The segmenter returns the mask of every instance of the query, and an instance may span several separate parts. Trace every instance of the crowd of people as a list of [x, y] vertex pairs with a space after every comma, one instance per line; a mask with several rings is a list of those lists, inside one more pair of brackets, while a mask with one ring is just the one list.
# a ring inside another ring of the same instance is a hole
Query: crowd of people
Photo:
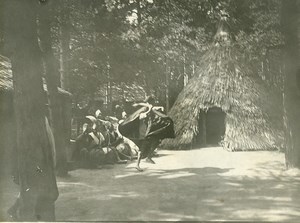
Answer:
[[144, 102], [136, 103], [132, 105], [135, 111], [128, 115], [120, 105], [116, 105], [113, 116], [104, 115], [100, 108], [94, 108], [94, 115], [86, 115], [82, 120], [82, 133], [76, 138], [75, 147], [73, 154], [73, 158], [81, 167], [88, 168], [101, 168], [105, 164], [123, 164], [131, 160], [137, 159], [136, 170], [143, 171], [140, 167], [141, 159], [146, 158], [147, 161], [154, 164], [155, 163], [152, 158], [155, 154], [155, 150], [163, 138], [170, 138], [174, 137], [173, 121], [165, 115], [163, 107], [155, 105], [155, 99], [149, 95]]

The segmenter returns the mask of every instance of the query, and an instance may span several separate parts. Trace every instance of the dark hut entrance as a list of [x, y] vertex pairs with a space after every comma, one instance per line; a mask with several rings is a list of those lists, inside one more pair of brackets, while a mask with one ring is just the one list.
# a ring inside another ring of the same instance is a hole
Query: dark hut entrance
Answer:
[[210, 108], [207, 112], [201, 111], [199, 121], [199, 134], [196, 140], [196, 145], [199, 146], [205, 146], [210, 145], [214, 146], [219, 145], [219, 144], [223, 138], [225, 133], [225, 119], [226, 115], [221, 109], [217, 107], [212, 107], [214, 108]]
[[209, 109], [206, 115], [206, 144], [209, 145], [218, 145], [221, 141], [225, 133], [225, 113], [219, 108], [216, 107]]

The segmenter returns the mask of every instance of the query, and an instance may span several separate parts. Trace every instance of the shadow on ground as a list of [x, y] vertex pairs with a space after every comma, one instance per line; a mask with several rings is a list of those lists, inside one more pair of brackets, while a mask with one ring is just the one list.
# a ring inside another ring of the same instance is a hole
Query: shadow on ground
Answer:
[[[147, 165], [143, 163], [146, 171], [139, 173], [134, 168], [135, 162], [127, 165], [117, 165], [113, 169], [91, 170], [76, 170], [70, 172], [71, 177], [66, 179], [58, 178], [58, 184], [61, 195], [56, 203], [56, 212], [57, 220], [62, 221], [155, 221], [168, 221], [233, 220], [270, 221], [280, 221], [297, 222], [300, 218], [300, 173], [292, 174], [284, 170], [282, 155], [271, 152], [257, 153], [250, 155], [246, 153], [228, 153], [220, 154], [219, 161], [215, 163], [216, 157], [211, 161], [207, 161], [208, 156], [212, 156], [212, 151], [199, 150], [195, 152], [187, 151], [180, 156], [180, 163], [174, 164], [176, 160], [170, 159], [178, 156], [180, 152], [164, 152], [169, 154], [156, 159], [157, 165]], [[265, 155], [269, 157], [262, 159], [256, 159]]]
[[200, 220], [229, 220], [282, 221], [295, 221], [300, 219], [299, 190], [300, 183], [299, 179], [294, 177], [274, 174], [273, 170], [278, 168], [278, 162], [268, 163], [261, 163], [262, 167], [248, 170], [249, 175], [237, 175], [234, 168], [219, 168], [211, 167], [174, 169], [176, 170], [152, 169], [148, 168], [142, 173], [138, 173], [131, 166], [121, 172], [115, 171], [109, 176], [98, 175], [97, 171], [90, 173], [86, 172], [86, 182], [88, 178], [93, 180], [85, 184], [81, 184], [75, 175], [85, 175], [81, 173], [74, 173], [75, 187], [71, 192], [69, 188], [74, 188], [73, 182], [60, 182], [61, 196], [56, 207], [68, 205], [74, 209], [57, 211], [58, 218], [61, 214], [60, 220], [102, 220], [106, 221], [131, 220], [179, 220], [183, 221]]

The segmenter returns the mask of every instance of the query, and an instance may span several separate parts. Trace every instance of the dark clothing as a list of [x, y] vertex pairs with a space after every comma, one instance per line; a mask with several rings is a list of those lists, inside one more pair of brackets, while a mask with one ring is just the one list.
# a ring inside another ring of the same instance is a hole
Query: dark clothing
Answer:
[[146, 118], [140, 120], [139, 118], [140, 114], [145, 112], [149, 109], [146, 107], [142, 107], [131, 115], [126, 119], [119, 126], [119, 132], [124, 136], [128, 138], [134, 142], [139, 148], [142, 154], [142, 158], [144, 158], [158, 146], [161, 139], [168, 138], [174, 138], [175, 136], [174, 129], [174, 125], [172, 119], [166, 115], [160, 112], [153, 109], [148, 113]]
[[75, 145], [75, 150], [73, 156], [74, 160], [80, 162], [83, 167], [94, 167], [103, 163], [105, 158], [105, 154], [100, 146], [100, 145], [95, 144], [94, 140], [93, 139], [89, 134], [83, 133], [77, 137]]
[[122, 142], [122, 137], [121, 139], [115, 131], [112, 132], [108, 132], [104, 134], [105, 141], [103, 142], [102, 146], [104, 147], [108, 147], [112, 146], [114, 147], [118, 145], [118, 144]]
[[150, 158], [153, 152], [157, 147], [160, 143], [160, 140], [157, 139], [153, 137], [150, 138], [146, 139], [148, 140], [143, 140], [141, 143], [140, 149], [142, 158], [143, 159], [150, 156]]
[[140, 140], [144, 140], [149, 138], [154, 137], [158, 139], [171, 138], [175, 138], [174, 125], [172, 119], [166, 115], [158, 111], [152, 109], [148, 114], [146, 118], [141, 120], [139, 119], [139, 115], [147, 111], [147, 107], [142, 107], [127, 118], [119, 126], [119, 132], [124, 136], [130, 139], [135, 142]]
[[72, 155], [73, 160], [77, 160], [76, 161], [80, 160], [80, 152], [81, 152], [80, 150], [84, 148], [88, 148], [90, 144], [92, 139], [91, 139], [87, 133], [83, 133], [81, 134], [76, 138], [75, 143], [75, 147], [74, 151]]
[[123, 110], [121, 107], [117, 107], [115, 110], [115, 117], [119, 120], [123, 119], [122, 118], [122, 114]]

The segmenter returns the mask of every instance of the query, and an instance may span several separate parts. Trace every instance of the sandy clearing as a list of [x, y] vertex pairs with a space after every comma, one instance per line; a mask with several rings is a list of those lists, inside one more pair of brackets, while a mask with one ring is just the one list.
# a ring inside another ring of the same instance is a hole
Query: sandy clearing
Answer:
[[[156, 164], [150, 164], [143, 162], [142, 166], [146, 170], [141, 173], [134, 169], [135, 161], [124, 165], [107, 166], [100, 170], [92, 170], [80, 169], [70, 172], [70, 177], [65, 179], [58, 178], [58, 184], [61, 195], [56, 203], [56, 212], [57, 220], [62, 221], [154, 221], [220, 220], [288, 221], [293, 222], [300, 220], [300, 170], [285, 170], [284, 161], [284, 154], [277, 152], [260, 151], [256, 152], [229, 152], [217, 147], [186, 151], [159, 151], [160, 156], [155, 158]], [[7, 182], [1, 184], [3, 191], [0, 197], [2, 201], [0, 216], [4, 215], [7, 206], [11, 204], [18, 188]]]

